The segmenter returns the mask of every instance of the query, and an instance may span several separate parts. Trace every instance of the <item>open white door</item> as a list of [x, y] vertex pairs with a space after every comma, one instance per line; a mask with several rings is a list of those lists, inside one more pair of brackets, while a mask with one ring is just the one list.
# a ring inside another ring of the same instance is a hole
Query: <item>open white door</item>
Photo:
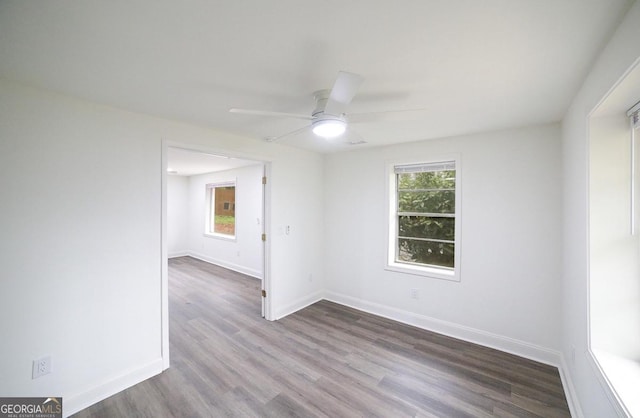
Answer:
[[262, 268], [261, 291], [261, 316], [265, 319], [266, 292], [265, 281], [267, 273], [266, 250], [266, 227], [265, 229], [266, 221], [266, 205], [265, 201], [266, 197], [267, 173], [266, 165], [263, 165], [262, 190], [262, 236], [262, 256], [263, 264]]

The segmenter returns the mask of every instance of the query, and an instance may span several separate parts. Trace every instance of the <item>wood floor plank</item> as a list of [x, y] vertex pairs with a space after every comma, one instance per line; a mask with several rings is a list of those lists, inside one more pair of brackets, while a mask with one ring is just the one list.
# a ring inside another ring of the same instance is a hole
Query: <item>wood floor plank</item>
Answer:
[[557, 368], [410, 326], [326, 301], [321, 301], [276, 322], [266, 321], [260, 317], [260, 281], [190, 257], [179, 257], [169, 261], [169, 296], [171, 368], [161, 374], [115, 395], [76, 414], [76, 418], [97, 417], [360, 417], [570, 417], [569, 411]]

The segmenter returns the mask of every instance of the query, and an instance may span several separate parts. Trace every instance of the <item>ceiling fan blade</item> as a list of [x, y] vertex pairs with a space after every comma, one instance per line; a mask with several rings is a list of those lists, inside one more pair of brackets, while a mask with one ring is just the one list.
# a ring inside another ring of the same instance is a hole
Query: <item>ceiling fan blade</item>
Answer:
[[301, 128], [286, 133], [279, 136], [273, 137], [269, 137], [265, 138], [266, 141], [271, 143], [280, 141], [282, 139], [287, 137], [292, 136], [309, 129], [311, 127], [308, 125]]
[[352, 101], [360, 86], [365, 79], [360, 75], [343, 71], [340, 71], [336, 80], [332, 88], [324, 110], [325, 114], [334, 115], [338, 116], [344, 113], [347, 105]]
[[340, 142], [349, 145], [358, 145], [367, 143], [356, 131], [351, 128], [352, 127], [347, 126], [347, 135], [341, 138]]
[[390, 122], [413, 121], [420, 120], [428, 117], [428, 109], [408, 109], [404, 110], [357, 113], [351, 113], [347, 114], [348, 123], [384, 122]]
[[246, 109], [232, 108], [228, 111], [232, 113], [262, 116], [272, 117], [293, 118], [308, 120], [313, 120], [314, 118], [313, 116], [307, 115], [290, 113], [280, 112], [266, 111]]

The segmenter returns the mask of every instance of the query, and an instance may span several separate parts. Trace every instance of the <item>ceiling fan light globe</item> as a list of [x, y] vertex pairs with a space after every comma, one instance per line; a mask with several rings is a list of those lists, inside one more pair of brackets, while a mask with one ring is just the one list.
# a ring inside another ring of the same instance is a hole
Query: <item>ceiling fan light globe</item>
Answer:
[[316, 135], [325, 138], [334, 138], [339, 136], [343, 134], [346, 130], [346, 122], [339, 120], [321, 120], [314, 123], [312, 131]]

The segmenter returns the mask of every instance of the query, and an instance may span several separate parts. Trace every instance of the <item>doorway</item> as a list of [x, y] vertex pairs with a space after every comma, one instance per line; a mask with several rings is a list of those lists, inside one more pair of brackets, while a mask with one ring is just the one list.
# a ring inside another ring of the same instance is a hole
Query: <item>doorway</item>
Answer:
[[[163, 146], [162, 183], [163, 198], [162, 203], [162, 349], [164, 368], [169, 368], [168, 260], [173, 257], [188, 256], [259, 279], [263, 296], [269, 285], [267, 243], [264, 239], [268, 217], [268, 185], [266, 181], [270, 168], [269, 162], [259, 158], [196, 146], [165, 142]], [[262, 317], [269, 319], [271, 310], [267, 298], [260, 296]]]

